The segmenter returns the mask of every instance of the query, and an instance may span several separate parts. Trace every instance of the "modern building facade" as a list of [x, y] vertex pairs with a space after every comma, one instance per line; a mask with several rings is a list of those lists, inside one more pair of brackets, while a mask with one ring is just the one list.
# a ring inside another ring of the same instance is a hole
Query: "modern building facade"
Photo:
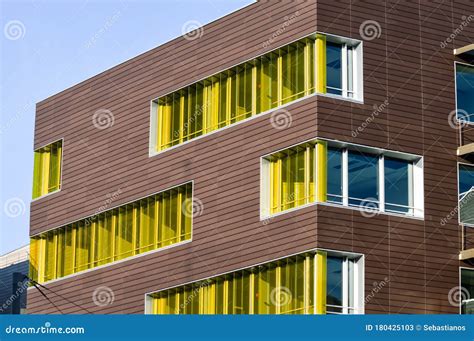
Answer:
[[278, 2], [259, 1], [143, 54], [38, 103], [36, 115], [34, 188], [31, 209], [31, 259], [30, 276], [36, 285], [28, 289], [28, 313], [271, 314], [471, 313], [474, 294], [474, 242], [470, 225], [470, 191], [474, 183], [470, 126], [474, 91], [471, 41], [474, 37], [474, 26], [468, 2], [365, 1], [361, 2], [319, 0]]
[[26, 313], [28, 281], [27, 279], [29, 268], [29, 246], [27, 245], [6, 254], [0, 256], [0, 314], [22, 314]]

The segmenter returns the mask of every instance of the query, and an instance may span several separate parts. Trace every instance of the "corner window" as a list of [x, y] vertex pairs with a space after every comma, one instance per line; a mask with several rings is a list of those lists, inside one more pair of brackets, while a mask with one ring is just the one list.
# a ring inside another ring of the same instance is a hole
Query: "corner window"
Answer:
[[469, 122], [474, 122], [474, 96], [473, 98], [474, 90], [474, 66], [456, 63], [456, 92], [457, 114], [457, 119]]
[[313, 203], [327, 203], [369, 210], [420, 217], [423, 217], [423, 170], [422, 159], [418, 156], [356, 145], [344, 144], [335, 141], [315, 140], [262, 157], [261, 195], [261, 218]]
[[168, 289], [147, 295], [146, 302], [146, 312], [150, 314], [310, 314], [362, 314], [364, 310], [362, 278], [364, 278], [363, 256], [332, 251], [317, 250], [280, 259], [256, 266], [224, 274], [178, 287]]
[[33, 199], [34, 199], [59, 190], [61, 182], [62, 147], [62, 139], [34, 151], [34, 165], [33, 188]]
[[270, 198], [270, 209], [272, 213], [280, 212], [285, 210], [303, 205], [314, 201], [314, 158], [315, 150], [314, 145], [309, 144], [296, 147], [293, 149], [288, 149], [273, 156], [270, 165], [270, 180], [272, 184]]
[[160, 97], [152, 101], [151, 112], [150, 155], [164, 150], [218, 130], [316, 93], [335, 95], [342, 98], [351, 98], [362, 102], [362, 43], [356, 40], [316, 33], [303, 38], [216, 74]]

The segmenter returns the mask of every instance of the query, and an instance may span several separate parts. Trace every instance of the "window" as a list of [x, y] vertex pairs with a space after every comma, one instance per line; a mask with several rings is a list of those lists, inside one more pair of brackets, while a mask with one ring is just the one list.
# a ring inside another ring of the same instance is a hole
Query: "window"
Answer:
[[342, 95], [342, 45], [328, 42], [326, 52], [327, 50], [327, 92], [333, 94]]
[[282, 152], [272, 156], [270, 174], [271, 183], [272, 183], [270, 196], [271, 200], [271, 213], [275, 213], [306, 204], [314, 201], [314, 168], [315, 150], [314, 145], [308, 144], [285, 150]]
[[423, 217], [423, 178], [422, 159], [418, 156], [337, 142], [317, 139], [262, 157], [261, 196], [261, 214], [262, 218], [312, 203], [319, 202], [355, 207], [368, 210]]
[[461, 290], [460, 294], [461, 302], [461, 314], [474, 314], [474, 269], [470, 269], [462, 268], [461, 271], [461, 286], [460, 290]]
[[469, 122], [474, 122], [474, 100], [473, 96], [474, 92], [474, 66], [456, 63], [456, 92], [457, 114], [457, 119]]
[[30, 247], [30, 277], [40, 283], [59, 278], [88, 269], [93, 268], [132, 256], [178, 243], [190, 239], [192, 229], [191, 214], [187, 214], [186, 207], [191, 206], [187, 203], [192, 200], [192, 184], [188, 183], [134, 202], [95, 215], [89, 218], [55, 229], [40, 234], [31, 238]]
[[334, 148], [328, 148], [327, 167], [327, 202], [342, 203], [343, 194], [342, 189], [343, 184], [342, 169], [342, 150]]
[[[361, 69], [362, 44], [358, 41], [319, 34], [314, 34], [275, 50], [166, 95], [152, 101], [150, 146], [154, 153], [164, 150], [259, 114], [315, 93], [327, 93], [362, 100]], [[361, 65], [351, 65], [356, 63]]]
[[459, 208], [459, 222], [469, 225], [474, 225], [474, 192], [473, 188], [474, 184], [474, 166], [464, 165], [459, 165], [458, 171], [459, 175], [458, 182]]
[[354, 258], [327, 256], [327, 314], [352, 314], [357, 310], [355, 306], [354, 291], [355, 276], [356, 276], [354, 269], [357, 267], [357, 260], [353, 259]]
[[40, 197], [58, 190], [60, 189], [61, 177], [62, 149], [62, 139], [39, 149], [34, 152], [34, 165], [33, 188], [33, 199]]
[[384, 161], [385, 189], [385, 211], [395, 212], [410, 213], [413, 206], [413, 195], [412, 191], [413, 187], [413, 163], [409, 161], [386, 157]]
[[[148, 295], [146, 305], [146, 312], [156, 314], [316, 314], [322, 314], [334, 312], [350, 314], [363, 313], [363, 290], [361, 280], [363, 276], [363, 261], [361, 256], [355, 255], [347, 255], [336, 252], [313, 251], [215, 277], [178, 287], [165, 290]], [[334, 265], [339, 263], [344, 264], [339, 272]], [[351, 263], [350, 276], [348, 270]]]
[[350, 150], [348, 154], [349, 198], [349, 205], [354, 206], [367, 206], [373, 208], [379, 208], [379, 190], [378, 186], [379, 182], [378, 175], [378, 156], [371, 154]]

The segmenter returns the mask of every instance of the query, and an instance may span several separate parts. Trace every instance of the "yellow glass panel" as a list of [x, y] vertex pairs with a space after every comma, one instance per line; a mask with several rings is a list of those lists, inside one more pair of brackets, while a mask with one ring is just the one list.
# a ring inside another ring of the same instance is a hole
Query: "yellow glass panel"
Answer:
[[299, 147], [296, 152], [295, 163], [295, 206], [300, 206], [306, 204], [306, 200], [308, 196], [307, 188], [305, 180], [305, 172], [306, 168], [305, 163], [305, 149]]
[[62, 276], [71, 275], [74, 271], [74, 257], [75, 245], [74, 247], [75, 241], [75, 231], [72, 226], [66, 226], [64, 229], [64, 255], [63, 268], [63, 272]]
[[94, 216], [39, 235], [31, 239], [31, 275], [36, 278], [39, 283], [68, 275], [148, 251], [185, 240], [190, 239], [192, 232], [192, 217], [182, 208], [186, 200], [192, 200], [192, 184], [189, 183], [115, 209], [100, 213]]
[[57, 231], [49, 231], [46, 235], [46, 240], [45, 263], [45, 281], [51, 280], [56, 278], [56, 272], [57, 250]]
[[254, 314], [275, 314], [276, 312], [275, 298], [276, 282], [276, 267], [272, 264], [268, 264], [270, 265], [261, 266], [256, 276], [255, 283], [255, 293]]
[[29, 266], [29, 277], [35, 281], [39, 282], [40, 254], [40, 237], [33, 237], [30, 241], [30, 245]]
[[155, 217], [156, 213], [155, 206], [155, 198], [149, 198], [144, 200], [144, 204], [141, 208], [141, 217], [145, 225], [141, 226], [140, 239], [140, 244], [141, 252], [149, 251], [155, 248], [155, 235], [157, 230], [155, 227]]
[[316, 314], [326, 314], [326, 307], [327, 285], [327, 253], [323, 251], [318, 251], [315, 257], [316, 275]]
[[327, 76], [326, 73], [326, 38], [324, 35], [318, 34], [316, 38], [315, 48], [316, 62], [316, 91], [320, 93], [326, 93]]
[[96, 228], [96, 223], [94, 222], [91, 224], [87, 224], [84, 222], [79, 222], [77, 228], [77, 232], [76, 232], [79, 237], [78, 241], [79, 249], [80, 256], [78, 260], [76, 272], [84, 270], [93, 267], [93, 257], [94, 243], [93, 245], [94, 240], [92, 230]]
[[42, 185], [42, 179], [41, 181], [42, 175], [42, 155], [40, 151], [35, 151], [34, 154], [34, 165], [33, 186], [33, 199], [34, 199], [42, 195], [42, 189], [41, 191]]
[[178, 218], [181, 211], [178, 211], [178, 207], [180, 204], [178, 196], [178, 192], [174, 190], [170, 190], [170, 197], [169, 201], [170, 209], [169, 213], [170, 215], [169, 240], [168, 239], [166, 243], [171, 244], [175, 242], [178, 241], [179, 237], [179, 223]]
[[307, 203], [316, 201], [315, 200], [315, 150], [314, 146], [306, 146], [305, 159], [305, 169], [306, 167], [305, 179], [307, 198]]
[[270, 210], [271, 214], [279, 212], [310, 203], [315, 201], [315, 145], [306, 144], [288, 149], [273, 155], [268, 159], [270, 163], [269, 171], [270, 199]]
[[327, 198], [327, 142], [323, 141], [319, 141], [317, 144], [317, 166], [316, 170], [317, 174], [317, 201], [322, 202], [326, 202]]
[[56, 272], [56, 277], [62, 277], [64, 276], [65, 254], [66, 249], [65, 246], [65, 239], [66, 235], [64, 229], [65, 228], [60, 228], [57, 232], [57, 251]]
[[325, 63], [326, 53], [326, 37], [318, 33], [317, 37], [307, 37], [283, 47], [219, 73], [162, 97], [157, 100], [157, 151], [162, 150], [232, 124], [311, 94], [317, 91], [326, 93], [326, 67]]
[[33, 193], [33, 199], [60, 189], [61, 166], [62, 148], [62, 141], [58, 141], [35, 151], [34, 156]]
[[[198, 282], [193, 284], [167, 290], [153, 295], [154, 302], [153, 306], [159, 307], [159, 300], [163, 297], [167, 297], [167, 307], [160, 313], [169, 314], [295, 314], [305, 314], [314, 313], [314, 297], [315, 291], [322, 295], [321, 289], [325, 291], [326, 280], [323, 268], [317, 268], [322, 278], [318, 278], [319, 289], [315, 288], [314, 273], [314, 257], [326, 256], [324, 252], [319, 255], [313, 254], [304, 254], [290, 257], [278, 261], [265, 264], [251, 269], [243, 270]], [[180, 304], [177, 312], [176, 304]], [[179, 293], [179, 300], [175, 298]], [[321, 262], [322, 257], [317, 260]]]

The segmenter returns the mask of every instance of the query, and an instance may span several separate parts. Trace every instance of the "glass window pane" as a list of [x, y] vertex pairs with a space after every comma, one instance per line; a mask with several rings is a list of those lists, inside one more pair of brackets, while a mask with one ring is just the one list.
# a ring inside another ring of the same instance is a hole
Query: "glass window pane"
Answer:
[[389, 158], [385, 158], [384, 166], [385, 180], [385, 210], [390, 211], [408, 213], [411, 211], [412, 201], [412, 192], [411, 188], [412, 186], [411, 171], [412, 163], [407, 161]]
[[330, 312], [342, 312], [343, 300], [343, 288], [342, 269], [343, 259], [338, 257], [327, 257], [327, 306], [328, 304], [327, 311]]
[[342, 203], [342, 150], [332, 148], [328, 148], [327, 165], [327, 198], [328, 202]]
[[69, 226], [68, 226], [64, 229], [65, 237], [65, 241], [64, 262], [63, 271], [64, 271], [63, 275], [65, 276], [73, 273], [74, 265], [73, 261], [74, 259], [74, 241], [73, 230], [74, 232], [72, 225]]
[[459, 197], [460, 221], [467, 224], [474, 224], [474, 191], [470, 190], [474, 187], [474, 167], [465, 165], [459, 165], [459, 177], [458, 181], [459, 193]]
[[349, 205], [356, 206], [363, 206], [368, 208], [377, 209], [378, 207], [378, 157], [368, 154], [361, 153], [353, 151], [349, 151], [348, 159], [349, 187]]
[[334, 43], [327, 42], [326, 47], [327, 57], [327, 92], [333, 94], [342, 95], [342, 69], [341, 65], [342, 61], [342, 45]]
[[464, 165], [460, 165], [459, 168], [459, 194], [461, 195], [465, 193], [471, 189], [474, 185], [474, 167]]
[[463, 120], [470, 122], [474, 122], [474, 98], [472, 94], [474, 93], [474, 67], [466, 65], [460, 64], [456, 64], [456, 87], [457, 111], [457, 115], [458, 119]]

